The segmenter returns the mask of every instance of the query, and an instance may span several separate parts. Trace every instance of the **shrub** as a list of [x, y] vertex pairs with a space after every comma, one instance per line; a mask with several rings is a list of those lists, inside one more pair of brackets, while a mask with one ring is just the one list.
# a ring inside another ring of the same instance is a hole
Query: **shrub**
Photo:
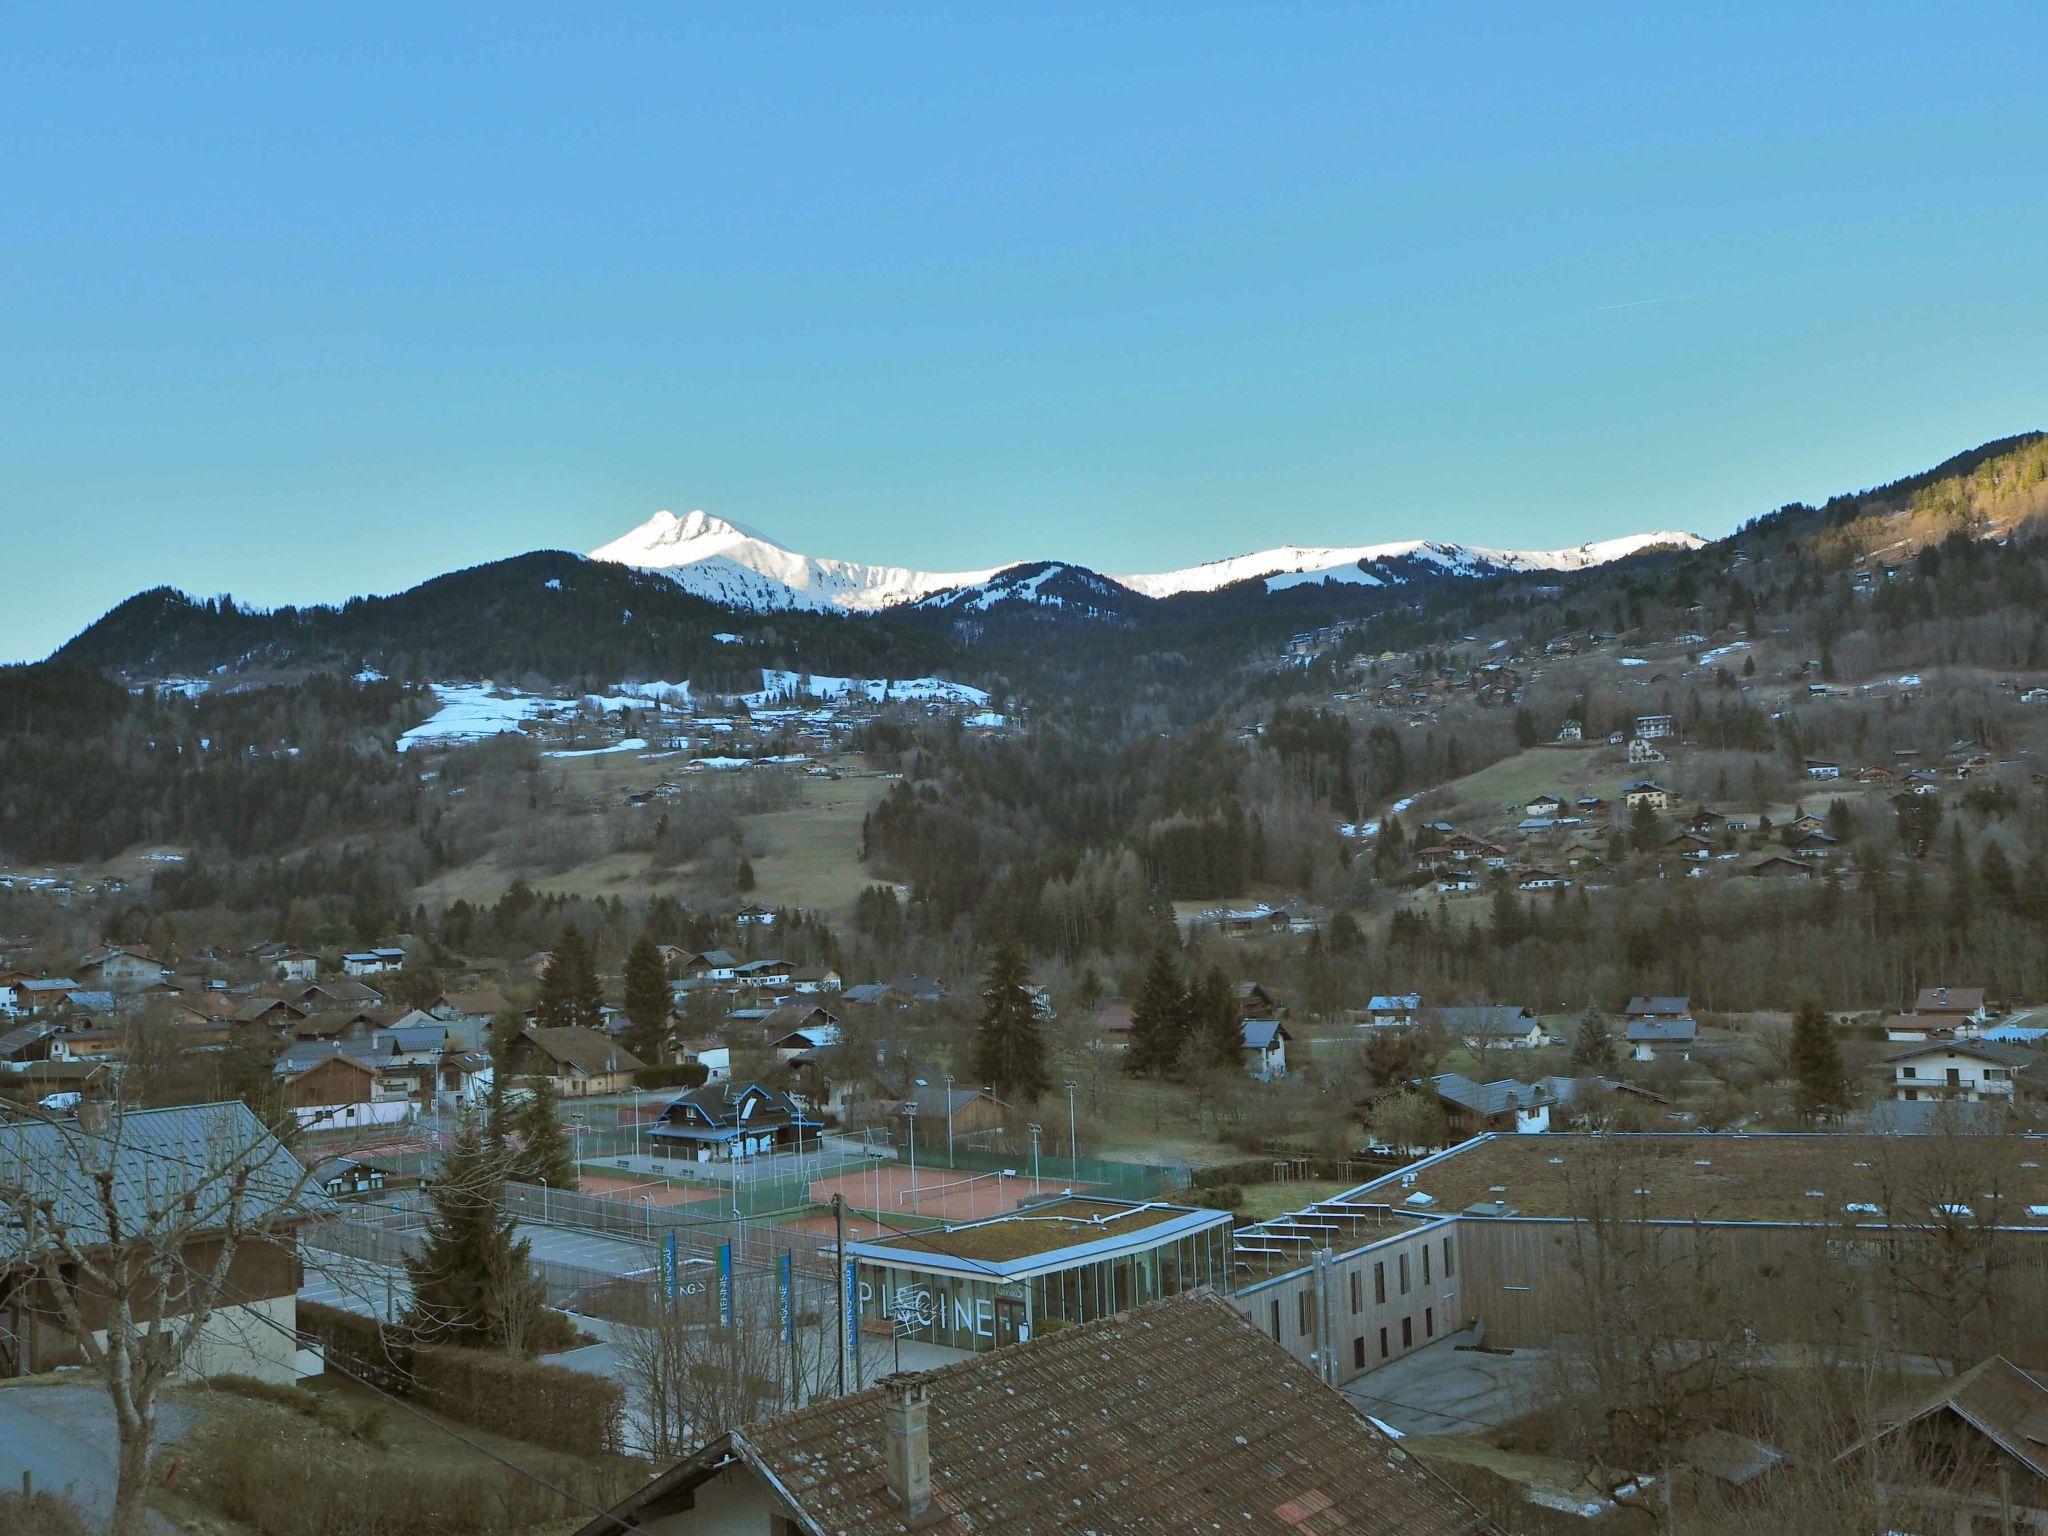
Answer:
[[34, 1532], [38, 1536], [90, 1536], [91, 1528], [76, 1504], [66, 1494], [39, 1492], [25, 1498], [20, 1493], [0, 1491], [0, 1531], [17, 1532]]
[[413, 1390], [412, 1345], [401, 1333], [362, 1315], [302, 1300], [297, 1306], [298, 1330], [318, 1341], [339, 1367], [373, 1386], [402, 1395]]
[[499, 1353], [432, 1346], [415, 1351], [412, 1363], [418, 1398], [426, 1404], [479, 1427], [574, 1454], [597, 1455], [617, 1451], [625, 1392], [618, 1383], [598, 1376]]

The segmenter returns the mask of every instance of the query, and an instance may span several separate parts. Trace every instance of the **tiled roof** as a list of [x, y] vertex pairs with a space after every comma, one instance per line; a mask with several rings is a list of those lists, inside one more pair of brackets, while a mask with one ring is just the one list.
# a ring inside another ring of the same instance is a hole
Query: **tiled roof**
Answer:
[[1635, 1020], [1627, 1025], [1625, 1034], [1629, 1043], [1689, 1043], [1697, 1038], [1697, 1022], [1690, 1018], [1663, 1020]]
[[590, 1076], [632, 1071], [647, 1064], [600, 1032], [580, 1026], [558, 1028], [532, 1027], [523, 1034], [543, 1054], [555, 1062], [577, 1069]]
[[[883, 1409], [892, 1384], [817, 1404], [733, 1432], [636, 1495], [615, 1514], [650, 1514], [734, 1455], [786, 1492], [806, 1530], [833, 1536], [897, 1536], [915, 1529], [943, 1536], [1062, 1536], [1086, 1531], [1168, 1536], [1218, 1531], [1264, 1536], [1341, 1532], [1348, 1536], [1460, 1536], [1492, 1529], [1482, 1516], [1292, 1357], [1214, 1297], [1198, 1296], [1149, 1305], [1096, 1323], [1066, 1329], [899, 1381], [928, 1391], [932, 1508], [912, 1522], [888, 1489]], [[616, 1529], [603, 1516], [580, 1536]]]
[[1431, 1086], [1439, 1097], [1474, 1113], [1489, 1116], [1503, 1113], [1511, 1109], [1527, 1110], [1545, 1106], [1554, 1100], [1553, 1092], [1540, 1085], [1529, 1085], [1513, 1079], [1504, 1079], [1482, 1084], [1458, 1073], [1445, 1073], [1430, 1079]]
[[1627, 1015], [1685, 1015], [1689, 1013], [1689, 998], [1685, 996], [1638, 995], [1631, 998], [1625, 1010]]

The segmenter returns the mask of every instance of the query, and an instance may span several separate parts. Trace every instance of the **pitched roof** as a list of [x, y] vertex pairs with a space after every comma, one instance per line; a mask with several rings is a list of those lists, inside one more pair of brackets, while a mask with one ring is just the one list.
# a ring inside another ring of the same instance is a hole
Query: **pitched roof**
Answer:
[[525, 1030], [522, 1036], [553, 1061], [591, 1076], [639, 1069], [647, 1064], [602, 1033], [582, 1026], [552, 1028], [534, 1026]]
[[[1111, 1531], [1159, 1536], [1219, 1530], [1262, 1536], [1342, 1530], [1350, 1536], [1460, 1536], [1491, 1529], [1483, 1516], [1365, 1419], [1343, 1398], [1217, 1298], [1201, 1295], [1157, 1303], [810, 1406], [729, 1433], [625, 1502], [612, 1514], [650, 1519], [734, 1456], [782, 1491], [807, 1532], [836, 1536], [899, 1536], [914, 1529], [949, 1536], [997, 1531], [1022, 1536]], [[899, 1385], [929, 1392], [931, 1509], [912, 1521], [888, 1491], [884, 1403]], [[600, 1516], [578, 1536], [612, 1532], [615, 1520]]]
[[1556, 1095], [1541, 1085], [1529, 1085], [1513, 1079], [1503, 1079], [1481, 1084], [1459, 1073], [1444, 1073], [1427, 1080], [1439, 1097], [1473, 1113], [1489, 1116], [1513, 1110], [1528, 1110], [1552, 1103]]
[[2038, 1051], [2021, 1045], [1992, 1041], [1951, 1038], [1918, 1043], [1885, 1057], [1887, 1064], [1930, 1055], [1957, 1055], [1973, 1058], [2022, 1072], [2041, 1063], [2043, 1059]]
[[1993, 1356], [1885, 1414], [1884, 1427], [1842, 1453], [1838, 1460], [1860, 1453], [1869, 1444], [1933, 1413], [1946, 1411], [1963, 1420], [2040, 1477], [2048, 1478], [2048, 1386], [2000, 1356]]
[[1975, 1012], [1985, 1007], [1986, 989], [1981, 987], [1955, 987], [1937, 986], [1920, 990], [1915, 1011], [1921, 1013]]
[[1690, 1018], [1636, 1020], [1626, 1025], [1625, 1038], [1630, 1043], [1689, 1043], [1697, 1038], [1697, 1022]]
[[[111, 1115], [104, 1130], [94, 1131], [71, 1121], [20, 1121], [0, 1125], [0, 1188], [26, 1188], [37, 1198], [54, 1200], [57, 1219], [71, 1228], [82, 1247], [105, 1246], [109, 1229], [93, 1173], [100, 1168], [111, 1172], [115, 1218], [130, 1235], [170, 1229], [164, 1211], [190, 1193], [198, 1231], [219, 1229], [232, 1217], [245, 1224], [289, 1213], [293, 1205], [309, 1213], [331, 1208], [323, 1197], [302, 1191], [303, 1169], [244, 1103], [234, 1102], [124, 1112]], [[27, 1240], [21, 1229], [0, 1227], [0, 1257], [21, 1257]]]
[[1276, 1043], [1290, 1038], [1277, 1020], [1247, 1020], [1241, 1025], [1242, 1045], [1247, 1050], [1270, 1050]]
[[1490, 1005], [1486, 1006], [1446, 1007], [1429, 1010], [1435, 1021], [1453, 1034], [1518, 1038], [1527, 1035], [1539, 1022], [1526, 1008], [1510, 1005]]
[[1663, 1015], [1684, 1015], [1689, 1013], [1689, 996], [1637, 995], [1630, 998], [1624, 1012], [1630, 1015], [1658, 1014]]

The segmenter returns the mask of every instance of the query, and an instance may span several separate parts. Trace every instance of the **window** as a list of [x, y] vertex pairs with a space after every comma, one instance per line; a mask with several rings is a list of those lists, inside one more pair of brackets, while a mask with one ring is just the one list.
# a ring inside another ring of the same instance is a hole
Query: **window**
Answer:
[[1387, 1299], [1387, 1293], [1385, 1263], [1381, 1261], [1374, 1264], [1375, 1300], [1377, 1304], [1384, 1304]]
[[1411, 1317], [1404, 1317], [1401, 1321], [1402, 1344], [1404, 1349], [1412, 1347], [1413, 1334]]
[[1410, 1289], [1410, 1265], [1409, 1256], [1405, 1253], [1398, 1256], [1399, 1286], [1400, 1294], [1407, 1295]]
[[1432, 1282], [1431, 1268], [1431, 1254], [1426, 1241], [1421, 1248], [1422, 1272], [1422, 1280], [1425, 1286]]
[[1270, 1328], [1272, 1336], [1277, 1343], [1282, 1338], [1281, 1330], [1280, 1302], [1276, 1299], [1271, 1302]]
[[1381, 1359], [1388, 1359], [1390, 1352], [1388, 1327], [1383, 1326], [1378, 1329], [1379, 1350]]
[[1314, 1295], [1311, 1290], [1303, 1290], [1298, 1296], [1298, 1332], [1305, 1337], [1314, 1333], [1313, 1316]]
[[1915, 1068], [1911, 1066], [1902, 1066], [1900, 1069], [1900, 1077], [1909, 1079], [1916, 1077], [1917, 1073]]
[[1350, 1308], [1355, 1315], [1362, 1310], [1363, 1300], [1363, 1277], [1361, 1272], [1354, 1269], [1349, 1276]]
[[1451, 1239], [1447, 1237], [1442, 1240], [1442, 1263], [1443, 1273], [1447, 1279], [1453, 1277], [1455, 1273], [1454, 1256]]
[[1366, 1360], [1365, 1336], [1359, 1335], [1354, 1338], [1353, 1358], [1354, 1368], [1362, 1370], [1365, 1366]]
[[1434, 1338], [1434, 1313], [1432, 1308], [1425, 1308], [1425, 1331], [1426, 1337]]

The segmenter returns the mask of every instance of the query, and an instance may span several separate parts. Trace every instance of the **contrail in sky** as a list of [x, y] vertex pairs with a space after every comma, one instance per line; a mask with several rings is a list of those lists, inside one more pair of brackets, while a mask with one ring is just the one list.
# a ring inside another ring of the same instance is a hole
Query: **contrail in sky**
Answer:
[[1687, 301], [1713, 296], [1710, 291], [1671, 295], [1597, 306], [1596, 312], [1602, 312]]

